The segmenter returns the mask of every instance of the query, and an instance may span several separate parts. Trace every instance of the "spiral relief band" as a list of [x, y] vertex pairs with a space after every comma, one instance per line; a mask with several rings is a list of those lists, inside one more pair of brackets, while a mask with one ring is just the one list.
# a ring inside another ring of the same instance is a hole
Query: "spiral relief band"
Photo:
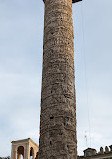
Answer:
[[[74, 33], [73, 28], [72, 5], [72, 0], [44, 0], [45, 5], [44, 26], [44, 31], [43, 54], [43, 64], [42, 79], [41, 102], [40, 128], [39, 154], [39, 159], [77, 159], [77, 150], [76, 127], [76, 107], [75, 86], [74, 63]], [[76, 0], [74, 0], [75, 4]]]

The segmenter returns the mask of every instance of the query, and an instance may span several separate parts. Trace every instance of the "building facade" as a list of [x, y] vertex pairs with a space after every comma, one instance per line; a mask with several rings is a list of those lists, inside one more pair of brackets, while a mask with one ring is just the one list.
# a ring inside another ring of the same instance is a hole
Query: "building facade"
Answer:
[[24, 159], [37, 159], [38, 157], [38, 150], [39, 150], [38, 146], [32, 139], [28, 138], [28, 139], [13, 141], [12, 142], [11, 158], [12, 159], [21, 159], [21, 157]]
[[89, 148], [85, 150], [84, 151], [84, 156], [78, 156], [78, 159], [112, 159], [112, 145], [108, 147], [106, 146], [104, 150], [103, 147], [101, 147], [99, 152], [96, 151], [96, 149]]

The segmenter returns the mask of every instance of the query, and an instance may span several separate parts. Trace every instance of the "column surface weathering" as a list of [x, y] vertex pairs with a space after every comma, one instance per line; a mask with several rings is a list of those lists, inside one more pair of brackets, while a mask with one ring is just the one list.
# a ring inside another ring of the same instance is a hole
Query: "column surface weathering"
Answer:
[[72, 6], [72, 0], [44, 0], [45, 5], [44, 26], [44, 32], [43, 55], [43, 64], [42, 79], [41, 102], [40, 128], [39, 154], [39, 159], [77, 159], [77, 151], [76, 128], [76, 108], [75, 91], [75, 87], [74, 80], [75, 82], [74, 69], [74, 34], [73, 29]]

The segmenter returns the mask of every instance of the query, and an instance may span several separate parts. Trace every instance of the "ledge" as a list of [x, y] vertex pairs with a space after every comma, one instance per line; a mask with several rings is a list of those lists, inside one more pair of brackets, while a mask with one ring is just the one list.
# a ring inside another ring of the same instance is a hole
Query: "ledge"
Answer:
[[[72, 0], [72, 3], [76, 3], [81, 1], [83, 0]], [[42, 1], [45, 3], [45, 0]]]
[[81, 1], [83, 0], [72, 0], [72, 3], [76, 3]]

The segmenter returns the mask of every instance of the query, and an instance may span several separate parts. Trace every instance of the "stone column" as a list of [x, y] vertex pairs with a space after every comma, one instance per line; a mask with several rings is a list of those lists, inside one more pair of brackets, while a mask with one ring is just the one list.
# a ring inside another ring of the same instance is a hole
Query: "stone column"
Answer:
[[34, 148], [33, 159], [37, 158], [36, 157], [36, 153]]
[[75, 90], [74, 79], [75, 81], [74, 72], [74, 34], [73, 30], [72, 7], [72, 0], [45, 0], [45, 6], [44, 29], [44, 35], [43, 58], [43, 66], [42, 81], [41, 104], [40, 128], [40, 132], [39, 155], [39, 159], [77, 159], [77, 152], [76, 129], [76, 107], [75, 94]]
[[29, 141], [27, 144], [27, 159], [30, 159], [30, 150]]
[[25, 145], [24, 150], [24, 159], [28, 159], [28, 149], [27, 145]]
[[28, 159], [30, 159], [30, 151], [29, 149], [28, 155]]
[[13, 151], [13, 159], [16, 159], [17, 157], [17, 151], [15, 151], [17, 150]]
[[21, 158], [21, 154], [18, 154], [17, 157], [17, 159], [20, 159]]

